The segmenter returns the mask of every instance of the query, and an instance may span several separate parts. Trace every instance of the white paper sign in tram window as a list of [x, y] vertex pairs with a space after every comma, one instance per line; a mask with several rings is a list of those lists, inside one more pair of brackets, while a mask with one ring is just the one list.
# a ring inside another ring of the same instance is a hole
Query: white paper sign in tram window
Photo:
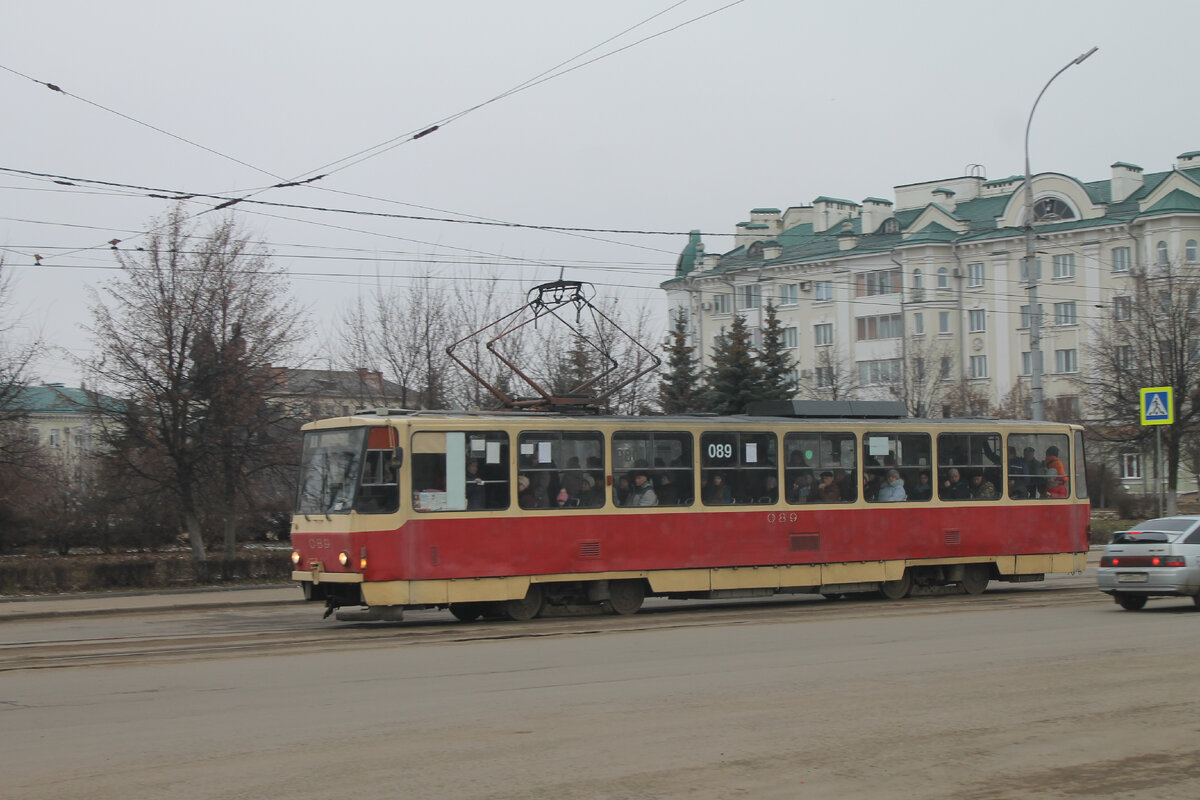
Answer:
[[552, 462], [552, 442], [538, 442], [538, 462], [544, 464]]
[[871, 456], [886, 456], [889, 452], [889, 441], [887, 437], [871, 436], [868, 439], [868, 451]]
[[470, 450], [473, 452], [480, 452], [484, 451], [486, 442], [483, 438], [476, 437], [470, 439]]
[[523, 455], [532, 456], [534, 453], [534, 443], [531, 442], [527, 443], [520, 443], [520, 454]]
[[745, 463], [757, 463], [757, 442], [747, 442], [745, 445]]
[[501, 460], [501, 443], [497, 441], [488, 441], [486, 449], [486, 460], [488, 464], [499, 464]]

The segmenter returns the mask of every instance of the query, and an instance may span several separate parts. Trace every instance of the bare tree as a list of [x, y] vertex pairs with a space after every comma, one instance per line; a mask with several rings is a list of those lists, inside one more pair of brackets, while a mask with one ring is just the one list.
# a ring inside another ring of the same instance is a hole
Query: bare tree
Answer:
[[836, 401], [856, 399], [859, 391], [857, 373], [849, 359], [835, 343], [818, 348], [814, 359], [811, 377], [802, 379], [797, 386], [797, 396], [803, 399]]
[[93, 297], [91, 330], [101, 357], [93, 369], [94, 377], [124, 401], [119, 407], [99, 406], [97, 412], [119, 417], [120, 439], [112, 442], [114, 457], [146, 486], [174, 497], [190, 540], [198, 573], [207, 576], [202, 520], [204, 509], [216, 507], [224, 514], [232, 512], [236, 491], [249, 475], [278, 455], [267, 447], [270, 426], [280, 422], [280, 412], [270, 404], [275, 372], [268, 365], [286, 359], [301, 334], [301, 313], [287, 296], [285, 273], [273, 266], [265, 250], [241, 233], [231, 219], [217, 222], [204, 235], [196, 235], [179, 208], [155, 225], [142, 249], [116, 252], [123, 274]]
[[1140, 388], [1172, 387], [1175, 406], [1173, 424], [1159, 426], [1165, 446], [1170, 510], [1173, 514], [1181, 451], [1186, 438], [1200, 427], [1200, 278], [1190, 269], [1173, 264], [1130, 275], [1129, 293], [1115, 296], [1104, 321], [1090, 326], [1090, 364], [1080, 371], [1077, 381], [1093, 421], [1093, 433], [1107, 441], [1131, 443], [1144, 449], [1154, 437], [1154, 428], [1140, 425]]
[[31, 441], [26, 431], [27, 410], [23, 401], [25, 391], [33, 379], [32, 371], [36, 360], [43, 352], [43, 345], [36, 337], [24, 339], [18, 335], [20, 320], [8, 315], [12, 290], [10, 277], [6, 270], [3, 258], [0, 258], [0, 464], [18, 466], [36, 450], [36, 443]]

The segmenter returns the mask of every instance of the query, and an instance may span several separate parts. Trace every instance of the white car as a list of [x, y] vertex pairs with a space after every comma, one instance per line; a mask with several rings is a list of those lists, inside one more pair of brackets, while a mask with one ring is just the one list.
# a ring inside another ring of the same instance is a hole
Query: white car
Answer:
[[1111, 595], [1125, 610], [1141, 610], [1149, 598], [1157, 596], [1189, 596], [1200, 609], [1200, 514], [1148, 520], [1127, 531], [1116, 533], [1112, 541], [1104, 550], [1097, 573], [1098, 586], [1100, 590]]

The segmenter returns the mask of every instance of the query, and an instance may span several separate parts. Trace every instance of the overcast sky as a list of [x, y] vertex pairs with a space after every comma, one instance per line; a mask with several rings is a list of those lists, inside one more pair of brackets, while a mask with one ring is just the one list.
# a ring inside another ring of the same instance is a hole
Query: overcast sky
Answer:
[[[797, 0], [729, 0], [369, 2], [43, 2], [8, 3], [0, 33], [0, 168], [223, 196], [328, 171], [327, 165], [388, 141], [401, 144], [338, 163], [330, 175], [306, 187], [262, 191], [254, 199], [367, 212], [497, 220], [532, 225], [679, 232], [674, 236], [606, 233], [572, 234], [244, 205], [232, 214], [294, 275], [294, 296], [311, 309], [315, 339], [299, 356], [313, 358], [345, 305], [377, 285], [400, 285], [430, 262], [439, 279], [457, 280], [495, 264], [515, 309], [533, 284], [565, 275], [595, 283], [599, 293], [666, 312], [661, 291], [691, 228], [728, 235], [753, 207], [801, 205], [818, 196], [892, 198], [895, 185], [962, 175], [968, 164], [982, 164], [989, 179], [1022, 173], [1024, 123], [1039, 89], [1059, 68], [1094, 45], [1100, 51], [1058, 78], [1039, 106], [1030, 142], [1033, 171], [1061, 171], [1087, 181], [1107, 179], [1114, 160], [1166, 171], [1180, 152], [1200, 149], [1195, 54], [1200, 5], [1191, 0], [1040, 2], [801, 2]], [[0, 248], [14, 283], [12, 312], [23, 314], [23, 330], [84, 359], [89, 351], [87, 292], [117, 276], [108, 240], [136, 247], [137, 234], [170, 205], [138, 191], [59, 183], [0, 171]], [[80, 370], [54, 355], [37, 366], [42, 380], [78, 383]], [[530, 80], [599, 58], [591, 63], [457, 116]], [[710, 252], [731, 249], [731, 236], [705, 236]], [[448, 118], [440, 129], [413, 142], [410, 136]], [[197, 214], [219, 201], [189, 202]]]

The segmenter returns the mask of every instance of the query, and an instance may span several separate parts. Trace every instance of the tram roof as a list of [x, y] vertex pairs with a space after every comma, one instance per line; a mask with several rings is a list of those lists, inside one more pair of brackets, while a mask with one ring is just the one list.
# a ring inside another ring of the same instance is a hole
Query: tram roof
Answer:
[[751, 405], [746, 414], [727, 415], [703, 414], [656, 415], [652, 416], [575, 414], [543, 411], [499, 410], [414, 410], [382, 408], [357, 410], [352, 416], [315, 421], [305, 426], [327, 428], [337, 420], [362, 422], [365, 418], [427, 420], [449, 419], [472, 420], [534, 420], [583, 423], [592, 422], [647, 424], [655, 422], [696, 425], [708, 423], [724, 426], [732, 424], [754, 425], [817, 422], [852, 424], [868, 423], [923, 427], [947, 425], [978, 425], [989, 422], [1007, 425], [1056, 426], [1065, 424], [1051, 421], [1009, 420], [993, 417], [931, 418], [914, 418], [894, 413], [897, 409], [904, 410], [904, 404], [885, 401], [760, 401]]

